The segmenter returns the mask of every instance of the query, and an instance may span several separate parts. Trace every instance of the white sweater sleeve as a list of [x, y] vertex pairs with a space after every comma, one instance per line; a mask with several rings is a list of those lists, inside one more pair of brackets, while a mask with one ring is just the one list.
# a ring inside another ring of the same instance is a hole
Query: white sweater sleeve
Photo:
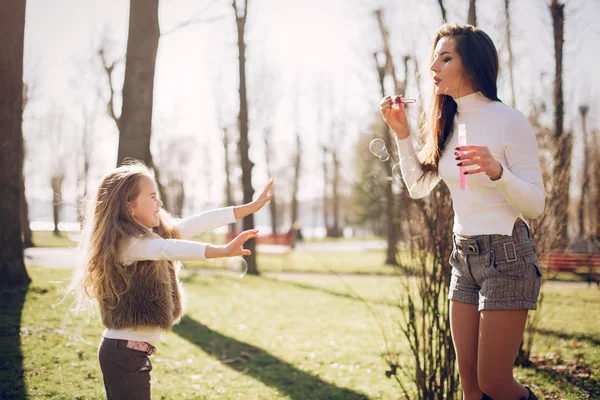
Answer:
[[189, 261], [206, 260], [205, 251], [208, 244], [192, 241], [175, 239], [153, 238], [130, 238], [126, 243], [125, 247], [120, 256], [121, 261], [127, 265], [133, 262], [138, 261], [152, 260]]
[[423, 179], [420, 179], [423, 174], [420, 160], [415, 151], [412, 141], [412, 135], [407, 138], [402, 140], [397, 139], [397, 143], [400, 161], [402, 176], [411, 197], [416, 199], [424, 197], [430, 193], [438, 183], [440, 180], [440, 176], [428, 176]]
[[543, 213], [545, 205], [545, 190], [539, 163], [537, 142], [533, 131], [528, 121], [520, 112], [518, 117], [508, 121], [505, 128], [504, 152], [506, 163], [502, 160], [498, 160], [503, 166], [503, 173], [501, 179], [492, 182], [502, 194], [508, 203], [517, 211], [529, 218], [535, 218]]
[[181, 239], [189, 239], [206, 231], [225, 225], [236, 222], [233, 207], [226, 207], [205, 212], [183, 219], [177, 223], [177, 227], [180, 233]]

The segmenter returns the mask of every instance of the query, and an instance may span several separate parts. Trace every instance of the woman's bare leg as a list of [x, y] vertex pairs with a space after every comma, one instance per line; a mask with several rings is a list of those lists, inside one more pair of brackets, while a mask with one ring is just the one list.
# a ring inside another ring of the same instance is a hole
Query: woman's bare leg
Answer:
[[479, 330], [477, 375], [480, 389], [495, 400], [517, 400], [523, 398], [527, 398], [529, 394], [526, 388], [517, 382], [513, 376], [513, 366], [522, 338], [527, 318], [528, 310], [489, 310], [482, 311], [479, 323]]
[[464, 394], [464, 400], [480, 400], [482, 397], [482, 392], [479, 387], [478, 382], [477, 360], [479, 327], [480, 315], [476, 305], [450, 300], [450, 321], [452, 337], [456, 353], [461, 384]]

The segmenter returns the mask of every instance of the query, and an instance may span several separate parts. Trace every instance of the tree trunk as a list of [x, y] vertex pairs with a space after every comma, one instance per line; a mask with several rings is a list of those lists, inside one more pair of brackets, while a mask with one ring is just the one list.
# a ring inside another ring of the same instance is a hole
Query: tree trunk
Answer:
[[[248, 0], [244, 0], [244, 9], [240, 10], [237, 3], [237, 0], [233, 0], [232, 4], [236, 19], [237, 33], [239, 77], [239, 92], [240, 108], [238, 118], [238, 126], [240, 130], [240, 137], [238, 145], [240, 156], [242, 172], [243, 202], [248, 203], [253, 200], [254, 190], [252, 186], [251, 176], [254, 163], [249, 159], [248, 118], [247, 86], [246, 77], [246, 58], [245, 27], [247, 18], [248, 4]], [[249, 256], [244, 256], [248, 266], [248, 274], [259, 275], [256, 259], [255, 247], [256, 243], [255, 239], [250, 239], [244, 246], [253, 253]], [[250, 214], [243, 219], [243, 230], [249, 230], [254, 229], [254, 215]]]
[[21, 229], [23, 236], [23, 244], [24, 248], [36, 247], [32, 239], [32, 232], [30, 227], [30, 223], [28, 213], [28, 205], [26, 197], [25, 188], [25, 178], [23, 173], [20, 184], [21, 195], [20, 198], [21, 199], [20, 210], [20, 217]]
[[[267, 171], [269, 177], [274, 177], [274, 172], [272, 167], [271, 158], [272, 151], [271, 144], [271, 139], [272, 137], [270, 128], [265, 128], [264, 133], [265, 155], [265, 159]], [[272, 197], [269, 205], [271, 224], [271, 231], [273, 235], [276, 235], [278, 230], [278, 224], [277, 201], [273, 188], [272, 191]]]
[[0, 286], [27, 285], [31, 281], [25, 269], [22, 239], [20, 206], [22, 193], [22, 181], [24, 154], [22, 130], [23, 74], [23, 59], [25, 12], [26, 4], [25, 0], [15, 0], [8, 2], [0, 2], [0, 55], [0, 93], [0, 148], [2, 152], [0, 159], [0, 185], [2, 192], [0, 199], [0, 249]]
[[467, 21], [469, 25], [477, 26], [476, 9], [476, 0], [470, 0], [469, 2], [468, 17], [468, 21]]
[[[392, 188], [393, 182], [391, 167], [385, 167], [386, 174], [385, 187], [386, 208], [387, 213], [385, 217], [387, 226], [386, 234], [387, 238], [386, 265], [398, 265], [397, 256], [397, 246], [396, 217], [395, 213], [396, 205]], [[383, 21], [382, 11], [378, 9], [375, 13], [380, 29], [383, 41], [385, 60], [385, 65], [379, 65], [376, 54], [375, 58], [377, 65], [379, 81], [382, 98], [386, 96], [385, 83], [385, 76], [390, 73], [394, 82], [395, 90], [401, 90], [400, 86], [397, 80], [393, 61], [391, 54], [389, 43], [389, 35]], [[395, 145], [391, 136], [388, 126], [383, 123], [381, 137], [384, 141], [393, 161], [393, 158]]]
[[[226, 127], [222, 128], [223, 135], [222, 139], [223, 139], [225, 171], [226, 177], [225, 194], [227, 206], [232, 206], [235, 202], [233, 197], [231, 181], [232, 177], [231, 170], [231, 166], [229, 156], [229, 133]], [[228, 224], [228, 233], [235, 233], [236, 229], [235, 224]]]
[[[563, 132], [564, 114], [563, 86], [562, 81], [562, 69], [564, 34], [564, 4], [560, 4], [557, 0], [552, 0], [550, 7], [553, 25], [555, 56], [555, 74], [553, 100], [555, 108], [554, 121], [555, 162], [553, 176], [553, 188], [554, 196], [553, 207], [555, 227], [555, 240], [553, 248], [565, 249], [569, 243], [568, 232], [568, 220], [570, 175], [571, 151], [572, 140], [568, 132]], [[565, 151], [561, 144], [567, 144], [570, 151]]]
[[[32, 232], [30, 226], [28, 211], [28, 205], [25, 190], [25, 176], [24, 171], [22, 172], [20, 185], [21, 195], [20, 216], [21, 228], [23, 236], [23, 244], [24, 248], [36, 247], [35, 246], [32, 239]], [[22, 112], [24, 111], [28, 102], [28, 87], [24, 82], [23, 84]], [[26, 154], [26, 145], [24, 141], [23, 148], [23, 160], [25, 160]]]
[[144, 161], [148, 166], [153, 167], [150, 149], [155, 64], [159, 39], [158, 0], [130, 0], [129, 32], [128, 36], [122, 111], [120, 118], [120, 132], [117, 165], [121, 165], [127, 157]]
[[599, 131], [593, 130], [591, 136], [591, 155], [592, 153], [591, 168], [592, 173], [591, 182], [591, 187], [592, 189], [590, 199], [590, 203], [591, 216], [590, 220], [592, 229], [590, 233], [594, 236], [596, 240], [600, 242], [600, 145], [598, 142]]
[[516, 99], [514, 83], [514, 63], [512, 50], [511, 39], [511, 29], [510, 10], [509, 6], [510, 0], [505, 0], [505, 13], [506, 25], [505, 30], [506, 40], [508, 55], [508, 63], [509, 79], [511, 94], [511, 107], [516, 108]]
[[58, 228], [59, 221], [60, 217], [60, 213], [62, 200], [62, 184], [64, 180], [64, 176], [60, 175], [56, 175], [51, 178], [51, 186], [53, 193], [53, 219], [54, 227], [53, 234], [56, 236], [60, 236], [60, 232]]
[[324, 184], [323, 189], [323, 222], [326, 234], [326, 236], [329, 236], [330, 229], [329, 222], [330, 218], [329, 215], [328, 192], [329, 177], [327, 160], [327, 156], [328, 150], [324, 144], [322, 147], [323, 153], [323, 165], [322, 163], [323, 171], [323, 180]]
[[296, 132], [296, 151], [294, 167], [294, 178], [292, 188], [291, 211], [291, 226], [298, 222], [299, 216], [299, 208], [298, 195], [300, 178], [301, 170], [301, 141], [300, 134], [297, 127]]
[[340, 163], [337, 156], [337, 150], [332, 151], [333, 173], [332, 187], [333, 213], [333, 220], [332, 235], [330, 236], [336, 237], [340, 237], [342, 234], [340, 224], [340, 199], [338, 191], [340, 176]]
[[590, 167], [590, 145], [586, 129], [586, 116], [589, 109], [588, 106], [579, 106], [579, 111], [581, 116], [582, 130], [584, 149], [584, 154], [581, 189], [580, 205], [578, 210], [579, 214], [579, 237], [585, 237], [586, 229], [586, 216], [588, 220], [590, 216], [588, 205], [589, 205], [590, 180], [590, 176], [593, 172]]

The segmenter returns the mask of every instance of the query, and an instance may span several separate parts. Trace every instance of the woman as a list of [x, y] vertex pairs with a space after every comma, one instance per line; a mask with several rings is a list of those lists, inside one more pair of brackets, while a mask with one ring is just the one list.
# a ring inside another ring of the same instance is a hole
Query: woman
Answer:
[[[452, 196], [454, 212], [454, 247], [450, 260], [452, 275], [449, 293], [451, 330], [465, 399], [537, 399], [533, 393], [513, 378], [512, 369], [524, 331], [528, 310], [535, 310], [541, 282], [535, 250], [525, 218], [535, 218], [544, 211], [545, 196], [535, 136], [527, 120], [522, 113], [503, 104], [497, 97], [498, 56], [493, 42], [482, 30], [468, 25], [443, 25], [434, 38], [430, 68], [435, 89], [433, 94], [425, 145], [420, 155], [416, 155], [403, 106], [395, 109], [392, 97], [385, 97], [380, 105], [383, 118], [396, 135], [404, 180], [412, 198], [425, 197], [441, 179], [448, 187]], [[458, 124], [464, 124], [468, 135], [468, 146], [458, 146]], [[467, 167], [468, 189], [460, 188], [460, 167]]]

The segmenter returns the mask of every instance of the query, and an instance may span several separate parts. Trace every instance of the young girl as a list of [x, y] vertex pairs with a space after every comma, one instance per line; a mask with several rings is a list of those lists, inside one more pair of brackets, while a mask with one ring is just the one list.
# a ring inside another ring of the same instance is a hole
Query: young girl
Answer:
[[[523, 114], [503, 104], [497, 97], [498, 56], [493, 42], [483, 31], [468, 25], [443, 25], [437, 33], [433, 45], [430, 69], [435, 88], [429, 118], [429, 130], [423, 150], [418, 158], [413, 146], [404, 107], [394, 108], [391, 96], [384, 98], [380, 105], [382, 116], [397, 137], [403, 177], [411, 196], [415, 198], [425, 197], [442, 179], [450, 190], [455, 214], [454, 225], [454, 247], [450, 260], [452, 275], [449, 293], [451, 330], [465, 399], [537, 399], [531, 391], [514, 380], [512, 370], [525, 327], [528, 310], [535, 310], [541, 280], [535, 250], [525, 218], [535, 218], [544, 211], [545, 194], [534, 133]], [[465, 124], [469, 145], [459, 147], [457, 140], [458, 124]], [[459, 167], [467, 167], [468, 189], [461, 189]]]
[[179, 261], [201, 260], [251, 254], [243, 246], [246, 241], [257, 236], [258, 230], [244, 231], [227, 245], [219, 246], [187, 240], [203, 232], [235, 221], [259, 210], [271, 199], [270, 189], [274, 181], [269, 181], [258, 198], [247, 205], [213, 210], [175, 222], [162, 208], [163, 204], [159, 198], [154, 180], [146, 167], [139, 163], [117, 168], [103, 177], [85, 223], [87, 233], [85, 241], [86, 259], [74, 280], [84, 296], [97, 301], [102, 321], [106, 328], [99, 346], [98, 356], [108, 399], [150, 399], [150, 372], [153, 367], [149, 357], [156, 352], [155, 343], [159, 341], [161, 332], [167, 330], [179, 321], [183, 314], [183, 291], [178, 279]]

